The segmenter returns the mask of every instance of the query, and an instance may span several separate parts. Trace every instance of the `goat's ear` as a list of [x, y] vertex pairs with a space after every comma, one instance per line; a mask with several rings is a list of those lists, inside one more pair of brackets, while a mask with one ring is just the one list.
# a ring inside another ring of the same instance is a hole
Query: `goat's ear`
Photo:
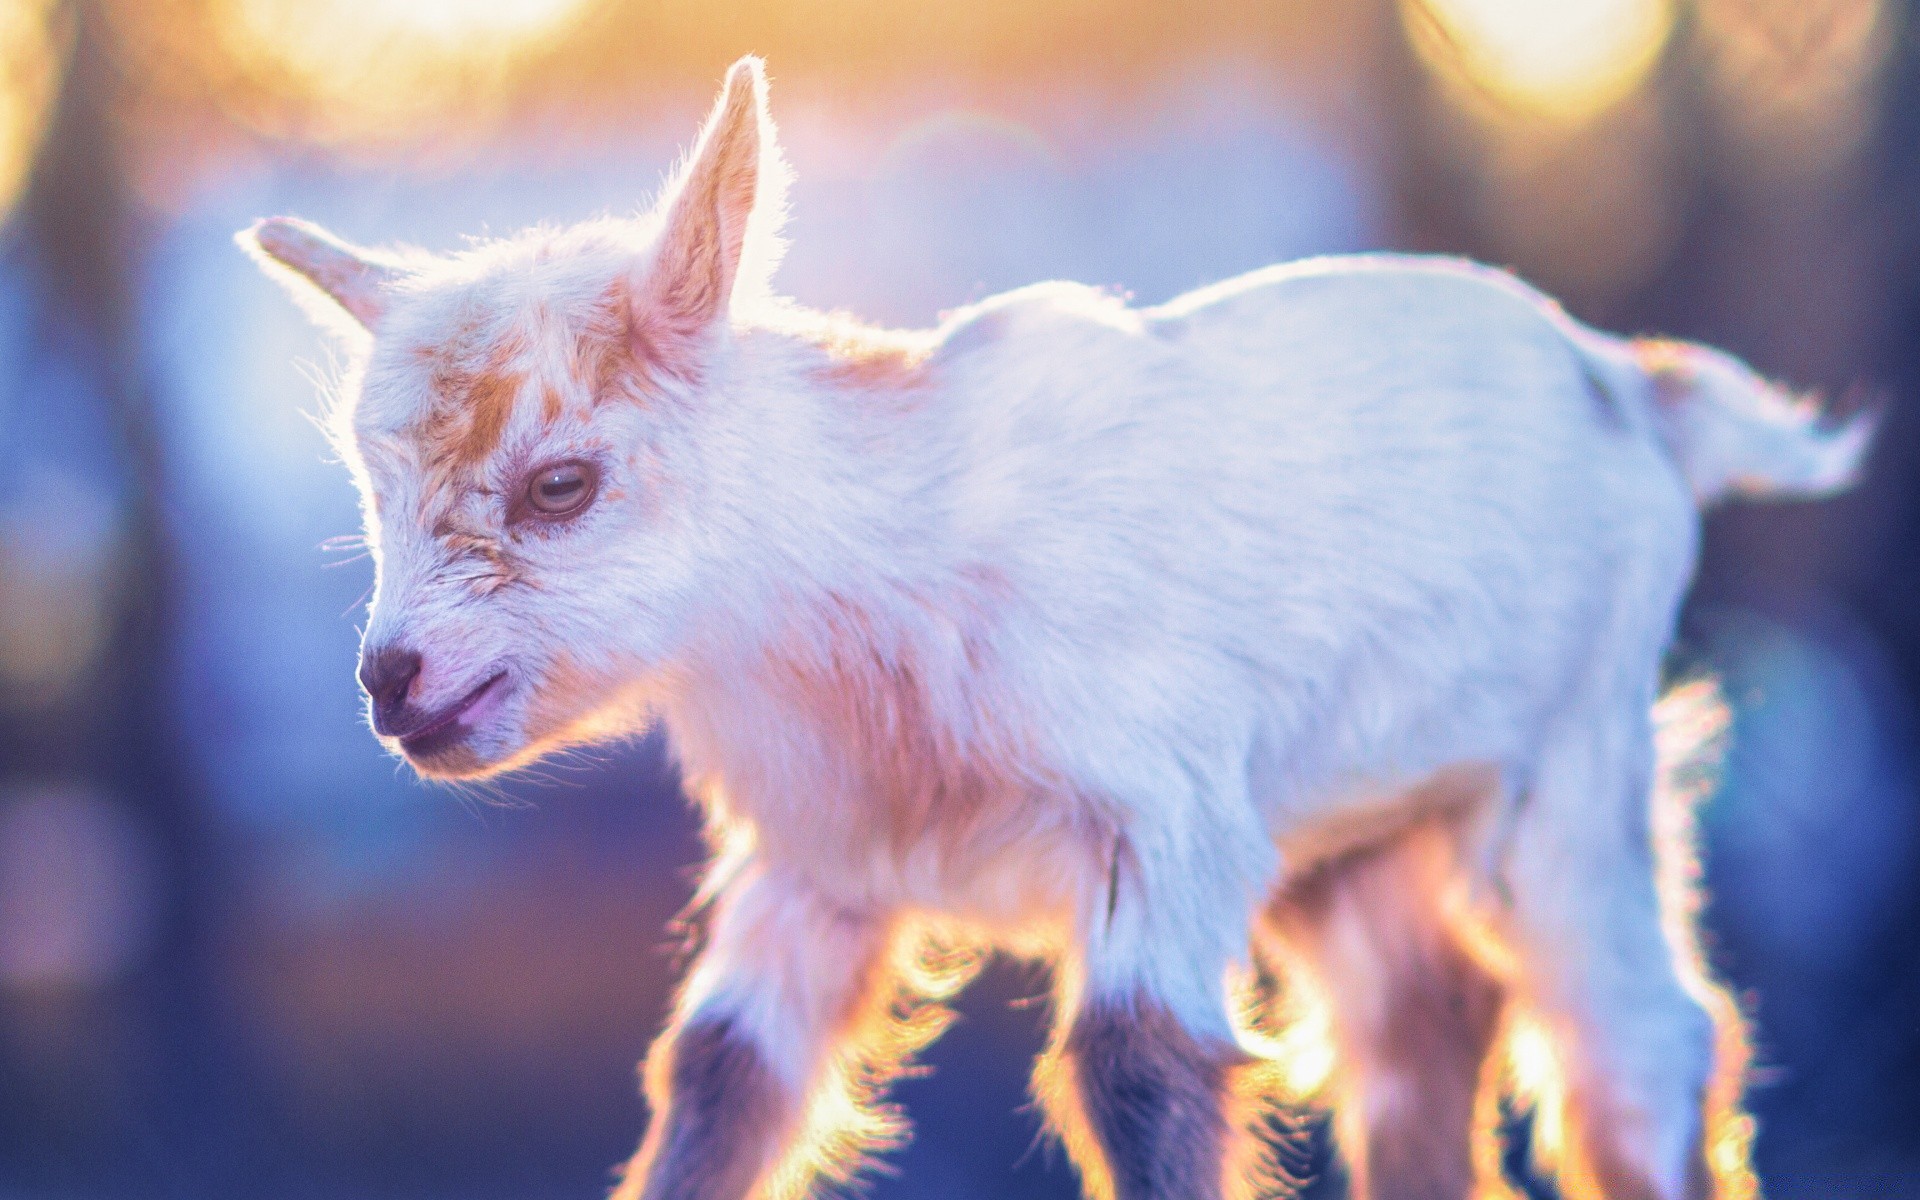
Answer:
[[686, 351], [727, 314], [737, 293], [764, 293], [780, 252], [779, 226], [784, 215], [787, 173], [767, 109], [764, 67], [760, 59], [747, 56], [731, 66], [722, 93], [695, 144], [663, 195], [655, 214], [660, 223], [658, 242], [632, 293], [634, 330], [649, 351], [670, 356]]
[[236, 241], [270, 274], [283, 281], [300, 301], [322, 298], [331, 303], [325, 309], [307, 305], [322, 322], [331, 324], [329, 308], [345, 314], [364, 330], [374, 330], [387, 309], [389, 287], [405, 273], [399, 262], [344, 242], [316, 225], [290, 217], [273, 217], [259, 221], [236, 236]]

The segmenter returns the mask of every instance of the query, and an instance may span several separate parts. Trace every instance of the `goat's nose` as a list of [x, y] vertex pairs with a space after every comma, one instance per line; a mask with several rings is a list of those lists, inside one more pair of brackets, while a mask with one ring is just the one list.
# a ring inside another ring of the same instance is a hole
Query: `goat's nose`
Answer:
[[416, 651], [390, 646], [363, 654], [358, 673], [359, 681], [372, 701], [375, 730], [383, 734], [390, 733], [396, 718], [405, 705], [411, 685], [421, 671], [422, 658]]

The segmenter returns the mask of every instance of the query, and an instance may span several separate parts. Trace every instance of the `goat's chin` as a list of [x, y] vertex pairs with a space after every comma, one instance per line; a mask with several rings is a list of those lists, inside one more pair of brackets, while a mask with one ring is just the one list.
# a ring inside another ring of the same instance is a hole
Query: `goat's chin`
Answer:
[[428, 748], [412, 747], [393, 739], [381, 739], [424, 779], [453, 782], [483, 780], [506, 774], [563, 751], [621, 740], [645, 732], [651, 721], [645, 706], [632, 703], [585, 706], [575, 712], [542, 705], [536, 696], [531, 703], [500, 713], [457, 738]]
[[511, 773], [554, 754], [611, 741], [631, 734], [634, 730], [605, 726], [600, 722], [580, 722], [562, 731], [554, 731], [530, 740], [507, 736], [503, 731], [481, 730], [474, 737], [428, 755], [415, 755], [400, 747], [394, 747], [422, 779], [450, 782], [480, 781]]
[[504, 773], [533, 760], [538, 755], [534, 753], [496, 751], [487, 745], [487, 739], [471, 739], [428, 753], [413, 753], [400, 746], [393, 747], [419, 777], [425, 779], [443, 781], [468, 781], [485, 779]]
[[511, 768], [505, 760], [490, 760], [466, 747], [460, 747], [428, 756], [413, 755], [402, 752], [402, 757], [418, 776], [424, 779], [439, 781], [467, 781], [487, 779]]
[[389, 748], [397, 752], [420, 778], [441, 781], [472, 781], [488, 779], [530, 764], [552, 748], [543, 742], [530, 742], [509, 722], [499, 722], [473, 729], [458, 739], [427, 748], [410, 747], [404, 743], [387, 739]]

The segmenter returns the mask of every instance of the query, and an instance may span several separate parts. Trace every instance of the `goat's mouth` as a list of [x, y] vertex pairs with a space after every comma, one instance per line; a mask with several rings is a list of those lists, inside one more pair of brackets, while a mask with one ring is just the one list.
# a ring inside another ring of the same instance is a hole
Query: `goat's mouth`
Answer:
[[462, 745], [477, 726], [476, 718], [485, 714], [505, 691], [507, 673], [504, 669], [494, 673], [458, 700], [436, 713], [427, 714], [416, 724], [402, 732], [396, 731], [394, 735], [401, 749], [409, 759], [418, 762], [444, 757]]

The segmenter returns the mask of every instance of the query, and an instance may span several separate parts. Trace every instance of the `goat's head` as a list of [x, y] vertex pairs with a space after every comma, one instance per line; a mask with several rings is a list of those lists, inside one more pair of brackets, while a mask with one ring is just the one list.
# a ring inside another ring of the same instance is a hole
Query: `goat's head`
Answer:
[[352, 365], [329, 424], [359, 487], [378, 576], [359, 666], [376, 733], [427, 776], [482, 777], [525, 762], [555, 747], [633, 728], [645, 719], [649, 695], [692, 632], [698, 596], [726, 585], [725, 518], [703, 485], [715, 460], [735, 450], [698, 429], [708, 392], [724, 385], [731, 309], [742, 295], [763, 295], [777, 254], [784, 172], [766, 113], [761, 64], [738, 62], [694, 148], [648, 217], [531, 233], [442, 258], [357, 249], [304, 222], [274, 217], [241, 234], [241, 243], [350, 340]]

